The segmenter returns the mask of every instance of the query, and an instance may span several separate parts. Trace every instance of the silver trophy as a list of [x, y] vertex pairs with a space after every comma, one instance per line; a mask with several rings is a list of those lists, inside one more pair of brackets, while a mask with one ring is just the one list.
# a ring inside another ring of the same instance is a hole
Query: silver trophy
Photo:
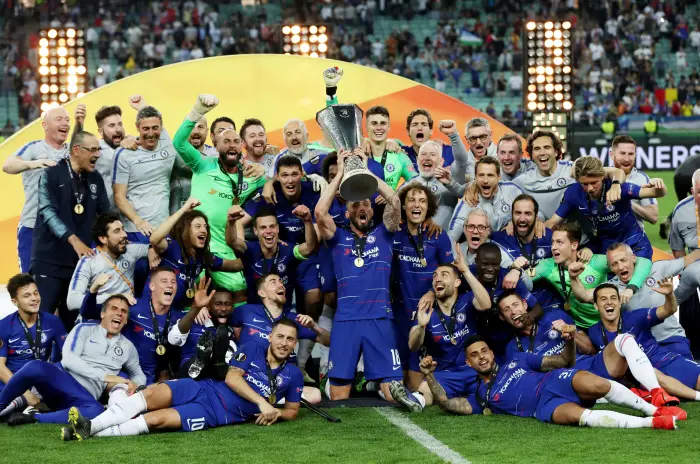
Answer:
[[[344, 150], [351, 151], [361, 145], [363, 139], [362, 134], [362, 123], [363, 111], [356, 105], [350, 104], [333, 105], [318, 112], [316, 116], [316, 121], [337, 151]], [[378, 184], [377, 180], [359, 156], [350, 156], [345, 159], [344, 175], [340, 185], [340, 194], [346, 201], [359, 201], [370, 198], [377, 190]]]

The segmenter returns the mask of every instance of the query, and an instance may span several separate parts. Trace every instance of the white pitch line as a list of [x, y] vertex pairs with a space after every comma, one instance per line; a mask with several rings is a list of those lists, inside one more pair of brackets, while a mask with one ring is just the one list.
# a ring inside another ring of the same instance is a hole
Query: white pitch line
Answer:
[[401, 429], [406, 435], [443, 460], [447, 462], [458, 464], [470, 464], [472, 463], [414, 423], [393, 408], [387, 407], [378, 407], [374, 410], [384, 417], [394, 425]]

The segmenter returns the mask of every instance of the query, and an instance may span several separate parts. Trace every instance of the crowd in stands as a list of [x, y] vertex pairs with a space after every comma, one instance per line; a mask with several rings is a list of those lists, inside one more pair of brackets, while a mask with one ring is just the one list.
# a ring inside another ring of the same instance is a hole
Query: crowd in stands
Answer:
[[[165, 64], [219, 55], [280, 52], [279, 22], [321, 22], [333, 25], [328, 57], [382, 69], [435, 87], [469, 103], [473, 95], [493, 99], [489, 105], [477, 108], [511, 126], [518, 126], [525, 113], [517, 103], [496, 108], [493, 100], [523, 95], [521, 31], [529, 15], [555, 14], [574, 23], [573, 52], [576, 70], [574, 89], [576, 101], [573, 119], [580, 124], [596, 126], [608, 120], [622, 118], [632, 114], [683, 117], [700, 115], [700, 76], [696, 64], [700, 63], [700, 10], [687, 9], [685, 0], [622, 2], [580, 1], [579, 10], [569, 9], [569, 3], [541, 1], [523, 11], [521, 2], [510, 0], [469, 1], [339, 0], [318, 3], [284, 0], [272, 18], [268, 6], [226, 9], [228, 5], [189, 1], [178, 3], [162, 1], [148, 2], [148, 8], [124, 0], [65, 9], [60, 19], [41, 21], [48, 12], [15, 10], [16, 14], [36, 21], [6, 21], [2, 50], [4, 95], [13, 91], [18, 100], [21, 126], [39, 116], [35, 71], [38, 24], [84, 26], [91, 58], [99, 64], [92, 68], [91, 85], [94, 89], [114, 80]], [[376, 27], [378, 18], [407, 21], [385, 36]], [[423, 18], [432, 20], [436, 29], [425, 32]]]

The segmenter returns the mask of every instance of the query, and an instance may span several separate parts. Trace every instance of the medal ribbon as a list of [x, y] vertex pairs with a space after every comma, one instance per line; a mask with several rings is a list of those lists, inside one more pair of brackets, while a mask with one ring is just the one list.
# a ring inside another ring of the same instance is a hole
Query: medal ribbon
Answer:
[[423, 261], [424, 257], [424, 239], [423, 234], [422, 225], [418, 227], [418, 232], [415, 238], [407, 228], [408, 236], [409, 240], [416, 251], [418, 255], [420, 261]]
[[35, 340], [32, 339], [29, 329], [23, 319], [18, 315], [18, 318], [24, 330], [27, 341], [34, 355], [36, 360], [41, 360], [41, 337], [42, 333], [41, 324], [41, 313], [37, 314]]
[[74, 172], [70, 164], [70, 160], [66, 160], [66, 164], [70, 175], [73, 194], [76, 200], [76, 204], [80, 204], [82, 207], [82, 202], [84, 197], [85, 191], [84, 187], [80, 174]]
[[[536, 321], [532, 326], [529, 338], [529, 345], [527, 351], [528, 353], [532, 353], [533, 349], [534, 341], [538, 328]], [[516, 343], [519, 351], [524, 352], [523, 346], [519, 335], [515, 335]]]
[[169, 308], [164, 325], [163, 333], [160, 333], [155, 311], [152, 301], [149, 302], [152, 319], [153, 331], [158, 345], [165, 345], [165, 338], [168, 332], [170, 321], [171, 311]]
[[243, 167], [239, 164], [237, 167], [237, 182], [234, 182], [230, 175], [224, 168], [220, 160], [218, 161], [219, 168], [226, 177], [230, 182], [233, 196], [232, 204], [238, 205], [240, 201], [240, 196], [242, 193]]
[[[271, 403], [275, 403], [277, 390], [279, 386], [276, 381], [276, 374], [270, 366], [268, 361], [266, 359], [266, 375], [268, 379], [270, 389], [270, 393], [269, 398]], [[277, 368], [277, 373], [282, 371], [286, 365], [287, 361], [285, 360], [282, 365]]]
[[[606, 330], [602, 322], [601, 323], [601, 333], [604, 340], [606, 347], [609, 343], [607, 335]], [[617, 332], [619, 335], [622, 331], [623, 319], [621, 308], [620, 311], [618, 325]]]
[[453, 340], [454, 335], [456, 327], [456, 306], [457, 302], [456, 300], [452, 307], [450, 315], [448, 321], [443, 312], [438, 306], [435, 310], [439, 317], [442, 325], [447, 332], [451, 340]]
[[476, 392], [476, 396], [477, 400], [482, 408], [482, 410], [487, 410], [491, 392], [491, 391], [495, 383], [499, 368], [498, 364], [495, 364], [493, 370], [491, 374], [491, 378], [486, 387], [486, 395], [483, 399], [479, 393], [482, 381], [480, 377], [479, 378], [477, 387]]
[[564, 269], [563, 265], [558, 265], [559, 276], [560, 282], [565, 299], [565, 303], [569, 303], [570, 305], [569, 301], [571, 296], [572, 290], [570, 286], [569, 287], [568, 292], [567, 289], [566, 278]]
[[363, 258], [363, 256], [368, 236], [366, 235], [362, 237], [358, 236], [358, 235], [351, 231], [354, 239], [353, 248], [355, 252], [357, 258]]

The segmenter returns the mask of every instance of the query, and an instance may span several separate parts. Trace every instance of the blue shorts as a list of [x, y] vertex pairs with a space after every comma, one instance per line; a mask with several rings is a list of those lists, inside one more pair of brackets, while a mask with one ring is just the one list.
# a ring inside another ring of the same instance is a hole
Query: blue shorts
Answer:
[[319, 263], [318, 258], [319, 260], [318, 254], [313, 254], [307, 259], [300, 262], [296, 270], [297, 276], [297, 287], [301, 289], [304, 293], [321, 288], [318, 265]]
[[587, 408], [593, 406], [596, 402], [583, 402], [574, 390], [572, 383], [573, 377], [580, 369], [557, 369], [551, 372], [542, 381], [541, 388], [534, 417], [543, 422], [552, 422], [552, 416], [557, 407], [567, 403], [573, 403]]
[[21, 273], [29, 273], [31, 265], [31, 255], [33, 231], [35, 229], [26, 227], [20, 224], [17, 230], [17, 248], [18, 252], [19, 268]]
[[655, 357], [651, 360], [654, 367], [667, 375], [676, 379], [691, 389], [695, 390], [700, 376], [700, 364], [683, 357], [675, 353], [669, 352], [662, 356]]
[[321, 286], [321, 290], [324, 294], [337, 292], [337, 282], [334, 269], [332, 253], [330, 249], [324, 245], [322, 245], [319, 250], [318, 254], [319, 260], [319, 277]]
[[605, 364], [603, 352], [600, 352], [595, 355], [581, 355], [577, 357], [575, 365], [576, 369], [586, 371], [594, 374], [598, 376], [609, 380], [613, 380], [609, 374]]
[[365, 369], [364, 373], [366, 380], [380, 380], [384, 382], [403, 379], [401, 361], [394, 333], [394, 324], [390, 318], [344, 321], [335, 321], [331, 333], [329, 357], [329, 371], [328, 375], [333, 385], [346, 385], [354, 378], [357, 364], [362, 353]]
[[408, 337], [410, 332], [411, 324], [401, 321], [396, 316], [393, 320], [394, 326], [394, 331], [396, 339], [396, 344], [401, 361], [403, 371], [412, 370], [410, 371], [420, 372], [419, 364], [421, 356], [422, 349], [415, 352], [411, 351], [408, 346]]
[[206, 393], [199, 383], [191, 379], [180, 379], [165, 382], [171, 390], [172, 394], [171, 408], [176, 410], [180, 416], [182, 429], [186, 432], [191, 432], [198, 431], [219, 426], [215, 413]]
[[476, 391], [478, 376], [475, 370], [467, 365], [461, 366], [439, 371], [437, 369], [434, 373], [435, 378], [445, 391], [447, 398], [466, 396]]
[[685, 337], [681, 336], [673, 336], [657, 343], [661, 346], [661, 347], [673, 353], [679, 354], [685, 358], [693, 360], [693, 356], [690, 348], [690, 344], [689, 340]]

